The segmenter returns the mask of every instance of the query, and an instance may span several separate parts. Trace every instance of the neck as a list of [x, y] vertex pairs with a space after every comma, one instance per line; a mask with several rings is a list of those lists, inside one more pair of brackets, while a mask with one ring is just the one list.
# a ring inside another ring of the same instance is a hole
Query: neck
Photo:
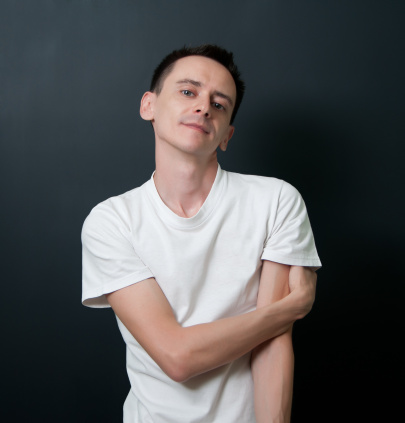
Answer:
[[162, 200], [173, 212], [182, 217], [191, 217], [197, 214], [207, 197], [212, 187], [217, 173], [218, 165], [216, 152], [210, 157], [198, 157], [194, 155], [178, 151], [170, 151], [170, 153], [157, 145], [156, 148], [156, 170], [154, 176], [155, 185]]

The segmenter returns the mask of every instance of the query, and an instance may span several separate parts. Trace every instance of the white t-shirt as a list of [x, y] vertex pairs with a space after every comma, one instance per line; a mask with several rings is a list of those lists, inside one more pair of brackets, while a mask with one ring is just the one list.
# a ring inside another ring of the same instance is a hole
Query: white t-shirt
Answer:
[[[190, 218], [179, 217], [162, 202], [152, 178], [142, 186], [119, 196], [110, 198], [95, 207], [85, 221], [82, 232], [83, 252], [83, 304], [92, 307], [107, 307], [106, 294], [151, 277], [155, 278], [173, 308], [177, 321], [183, 326], [190, 326], [248, 312], [255, 309], [261, 268], [263, 259], [291, 265], [320, 267], [321, 263], [318, 257], [304, 202], [296, 189], [287, 183], [274, 178], [237, 174], [224, 171], [218, 165], [218, 172], [210, 193], [198, 213]], [[148, 355], [121, 322], [116, 319], [127, 346], [127, 370], [132, 388], [124, 405], [124, 423], [198, 423], [255, 423], [253, 396], [253, 386], [250, 368], [250, 353], [235, 361], [182, 383], [172, 381]]]

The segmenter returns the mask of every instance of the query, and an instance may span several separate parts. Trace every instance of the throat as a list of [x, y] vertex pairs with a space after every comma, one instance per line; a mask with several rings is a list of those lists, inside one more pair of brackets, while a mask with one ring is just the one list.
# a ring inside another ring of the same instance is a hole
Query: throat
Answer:
[[178, 169], [174, 172], [165, 172], [157, 168], [154, 176], [154, 180], [157, 191], [162, 201], [172, 212], [181, 217], [190, 218], [196, 215], [203, 205], [210, 192], [215, 180], [218, 169], [218, 163], [216, 162], [212, 165], [202, 171], [202, 169]]

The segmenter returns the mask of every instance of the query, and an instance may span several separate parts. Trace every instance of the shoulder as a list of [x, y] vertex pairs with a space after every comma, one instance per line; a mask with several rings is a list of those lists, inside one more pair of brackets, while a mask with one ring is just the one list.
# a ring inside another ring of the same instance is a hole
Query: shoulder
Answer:
[[297, 198], [301, 196], [298, 191], [294, 186], [287, 182], [278, 178], [265, 176], [240, 174], [240, 173], [227, 172], [227, 175], [230, 187], [239, 191], [248, 191], [264, 198], [270, 198], [273, 200], [277, 200], [281, 197], [286, 198]]
[[256, 175], [246, 174], [231, 172], [226, 172], [229, 183], [243, 187], [245, 186], [250, 188], [257, 187], [257, 189], [262, 188], [267, 189], [270, 187], [276, 187], [282, 185], [283, 181], [279, 179], [272, 177]]
[[94, 207], [84, 221], [82, 229], [82, 239], [86, 238], [86, 235], [96, 236], [97, 234], [110, 233], [114, 232], [118, 233], [126, 232], [129, 228], [130, 217], [137, 205], [142, 203], [142, 190], [143, 186], [141, 186], [116, 196], [111, 197], [101, 202]]

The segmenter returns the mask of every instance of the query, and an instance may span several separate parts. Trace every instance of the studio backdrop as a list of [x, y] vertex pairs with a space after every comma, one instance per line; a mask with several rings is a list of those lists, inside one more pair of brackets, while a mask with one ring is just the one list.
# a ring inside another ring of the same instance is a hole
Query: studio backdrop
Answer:
[[3, 0], [0, 4], [0, 152], [2, 279], [2, 407], [3, 421], [77, 423], [122, 421], [122, 406], [129, 389], [125, 366], [125, 350], [112, 310], [91, 310], [81, 305], [81, 227], [90, 210], [101, 201], [134, 188], [149, 179], [154, 169], [154, 138], [151, 126], [139, 117], [139, 101], [149, 85], [154, 68], [165, 54], [186, 44], [215, 43], [232, 51], [248, 88], [235, 123], [236, 130], [227, 152], [218, 154], [221, 166], [228, 171], [277, 177], [293, 184], [305, 199], [323, 267], [319, 273], [317, 299], [311, 314], [294, 326], [296, 365], [292, 422], [331, 422], [395, 421], [403, 378], [403, 358], [397, 341], [403, 334], [404, 176], [404, 1], [284, 1], [44, 0]]

